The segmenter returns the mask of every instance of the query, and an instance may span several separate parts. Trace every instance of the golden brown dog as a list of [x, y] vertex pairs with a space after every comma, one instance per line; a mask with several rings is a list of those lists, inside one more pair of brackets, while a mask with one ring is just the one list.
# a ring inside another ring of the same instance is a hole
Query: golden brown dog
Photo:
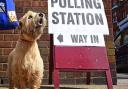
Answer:
[[44, 14], [42, 13], [38, 13], [30, 11], [28, 11], [20, 20], [20, 24], [18, 28], [21, 32], [19, 39], [17, 42], [15, 49], [9, 54], [8, 61], [9, 67], [8, 65], [9, 82], [10, 86], [9, 89], [15, 89], [15, 87], [18, 87], [18, 89], [26, 89], [24, 88], [29, 87], [31, 89], [38, 89], [40, 87], [42, 76], [43, 78], [43, 74], [44, 68], [43, 61], [40, 54], [36, 40], [37, 41], [40, 37], [43, 32], [43, 30], [46, 25], [46, 19]]

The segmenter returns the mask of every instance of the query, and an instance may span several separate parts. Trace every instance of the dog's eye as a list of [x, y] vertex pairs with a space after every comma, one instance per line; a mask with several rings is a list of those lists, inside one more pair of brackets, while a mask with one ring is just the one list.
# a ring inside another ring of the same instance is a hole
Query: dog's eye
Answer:
[[28, 18], [28, 19], [32, 19], [34, 17], [30, 15]]

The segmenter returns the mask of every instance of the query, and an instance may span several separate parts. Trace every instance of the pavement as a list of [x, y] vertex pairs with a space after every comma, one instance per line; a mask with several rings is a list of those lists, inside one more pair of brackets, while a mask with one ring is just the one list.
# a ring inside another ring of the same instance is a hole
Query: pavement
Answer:
[[[106, 85], [62, 85], [61, 84], [60, 89], [108, 89]], [[114, 84], [113, 89], [128, 89], [128, 85], [121, 85], [115, 86]], [[43, 85], [45, 86], [41, 86], [41, 89], [54, 89], [53, 85]], [[9, 89], [6, 87], [0, 87], [0, 89]]]
[[[107, 86], [108, 85], [60, 85], [60, 89], [108, 89]], [[128, 74], [117, 74], [117, 79], [118, 77], [117, 84], [118, 85], [113, 85], [113, 89], [128, 89]], [[54, 89], [54, 86], [52, 85], [45, 85], [41, 86], [41, 89]], [[8, 89], [7, 86], [8, 85], [1, 85], [0, 89]]]

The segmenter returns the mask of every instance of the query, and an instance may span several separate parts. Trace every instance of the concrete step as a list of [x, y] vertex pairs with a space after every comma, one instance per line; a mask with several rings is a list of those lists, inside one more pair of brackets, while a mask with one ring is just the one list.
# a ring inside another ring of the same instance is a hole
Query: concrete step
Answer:
[[[60, 85], [60, 89], [108, 89], [106, 85]], [[113, 88], [116, 89], [128, 89], [128, 85], [119, 85], [117, 86], [113, 85]], [[42, 88], [40, 89], [54, 89], [53, 85], [44, 85], [40, 87]], [[4, 86], [2, 87], [1, 85], [0, 89], [8, 89], [8, 88]]]

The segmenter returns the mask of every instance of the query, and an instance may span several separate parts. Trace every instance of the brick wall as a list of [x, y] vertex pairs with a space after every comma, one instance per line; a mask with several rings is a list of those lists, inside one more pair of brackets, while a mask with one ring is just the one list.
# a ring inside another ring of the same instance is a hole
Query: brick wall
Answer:
[[[8, 55], [13, 48], [14, 48], [19, 35], [19, 31], [15, 30], [6, 31], [4, 30], [5, 31], [0, 31], [0, 83], [3, 84], [8, 83], [6, 73], [5, 75], [7, 68], [7, 59]], [[110, 34], [109, 36], [105, 36], [107, 48], [108, 56], [111, 68], [111, 72], [113, 77], [114, 83], [115, 85], [116, 83], [116, 73], [115, 66], [116, 68], [115, 59], [115, 55], [113, 39], [113, 31], [111, 9], [111, 4], [110, 0], [103, 0], [105, 5], [105, 12], [106, 12], [109, 24]], [[47, 14], [48, 7], [47, 4], [47, 0], [14, 0], [16, 5], [16, 10], [18, 18], [20, 18], [23, 14], [29, 10], [31, 10], [39, 12], [43, 12]], [[50, 37], [47, 33], [47, 27], [45, 30], [45, 34], [43, 35], [42, 36], [40, 40], [38, 41], [41, 54], [43, 58], [45, 65], [45, 74], [43, 82], [43, 84], [48, 84], [48, 72], [49, 64], [48, 66], [49, 52], [50, 51], [49, 49], [50, 43], [49, 45]], [[63, 72], [59, 75], [61, 75], [61, 83], [66, 84], [85, 84], [86, 73], [80, 72], [82, 73], [73, 73], [71, 72], [67, 73]], [[91, 83], [100, 84], [106, 83], [105, 80], [105, 74], [103, 73], [92, 73], [91, 82]]]

